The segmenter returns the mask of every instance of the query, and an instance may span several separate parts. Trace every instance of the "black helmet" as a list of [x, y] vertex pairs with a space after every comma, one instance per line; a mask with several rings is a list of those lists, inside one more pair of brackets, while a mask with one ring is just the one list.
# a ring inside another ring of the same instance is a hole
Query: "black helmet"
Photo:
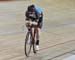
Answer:
[[33, 4], [31, 5], [29, 6], [33, 8], [36, 6]]
[[34, 11], [35, 5], [31, 4], [33, 5], [28, 6], [28, 11], [32, 11], [30, 12]]

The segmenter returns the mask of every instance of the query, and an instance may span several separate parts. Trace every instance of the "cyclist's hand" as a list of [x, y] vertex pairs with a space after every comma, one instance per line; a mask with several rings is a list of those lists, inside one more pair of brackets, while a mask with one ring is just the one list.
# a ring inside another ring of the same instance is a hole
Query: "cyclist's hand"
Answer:
[[25, 24], [27, 28], [28, 26], [29, 28], [30, 24], [27, 20]]
[[30, 23], [26, 23], [26, 26], [28, 30], [31, 28], [30, 25]]
[[31, 24], [35, 25], [39, 25], [38, 24], [37, 22], [31, 22]]

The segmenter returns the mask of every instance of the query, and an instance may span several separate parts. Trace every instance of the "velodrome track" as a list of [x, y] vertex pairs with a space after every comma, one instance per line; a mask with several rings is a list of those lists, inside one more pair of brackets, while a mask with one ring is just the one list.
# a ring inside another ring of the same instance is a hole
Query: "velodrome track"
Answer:
[[[75, 1], [73, 0], [43, 0], [39, 1], [41, 0], [35, 1], [36, 0], [29, 1], [31, 0], [26, 0], [24, 1], [16, 1], [4, 2], [0, 2], [0, 60], [63, 60], [67, 57], [75, 54]], [[35, 56], [32, 52], [30, 56], [30, 57], [27, 58], [24, 53], [24, 41], [27, 30], [25, 26], [25, 19], [24, 14], [26, 10], [26, 9], [29, 4], [34, 4], [38, 6], [38, 5], [41, 6], [44, 12], [44, 20], [43, 27], [41, 31], [40, 44], [40, 49], [36, 55]]]

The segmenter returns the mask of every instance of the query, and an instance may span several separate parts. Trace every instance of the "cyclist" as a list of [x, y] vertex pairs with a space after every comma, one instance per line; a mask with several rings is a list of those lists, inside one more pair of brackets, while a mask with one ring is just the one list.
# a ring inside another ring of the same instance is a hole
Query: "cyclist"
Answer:
[[[40, 30], [42, 28], [43, 20], [43, 13], [41, 8], [39, 7], [35, 7], [35, 5], [31, 4], [33, 5], [28, 6], [26, 13], [25, 14], [27, 23], [26, 21], [26, 25], [28, 29], [29, 27], [28, 28], [29, 24], [28, 22], [30, 18], [32, 21], [32, 22], [36, 21], [37, 27], [35, 28], [36, 30], [36, 50], [39, 50], [39, 42]], [[33, 26], [32, 25], [32, 27], [33, 27]]]

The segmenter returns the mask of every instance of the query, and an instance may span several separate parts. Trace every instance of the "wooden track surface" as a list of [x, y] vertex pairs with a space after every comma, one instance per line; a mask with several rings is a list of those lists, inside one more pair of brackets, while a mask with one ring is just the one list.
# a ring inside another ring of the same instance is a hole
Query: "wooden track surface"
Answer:
[[[27, 0], [25, 1], [20, 1], [4, 2], [0, 2], [0, 60], [62, 60], [67, 57], [75, 54], [75, 1], [73, 0], [40, 0], [42, 1], [38, 0], [39, 1], [31, 0], [33, 1], [29, 0], [27, 2]], [[44, 20], [43, 27], [41, 31], [40, 44], [40, 49], [36, 55], [35, 56], [32, 52], [30, 56], [31, 57], [26, 57], [24, 53], [24, 45], [25, 39], [24, 41], [26, 34], [27, 30], [25, 26], [25, 19], [24, 14], [26, 10], [26, 9], [29, 4], [34, 4], [38, 6], [41, 6], [44, 12]]]

